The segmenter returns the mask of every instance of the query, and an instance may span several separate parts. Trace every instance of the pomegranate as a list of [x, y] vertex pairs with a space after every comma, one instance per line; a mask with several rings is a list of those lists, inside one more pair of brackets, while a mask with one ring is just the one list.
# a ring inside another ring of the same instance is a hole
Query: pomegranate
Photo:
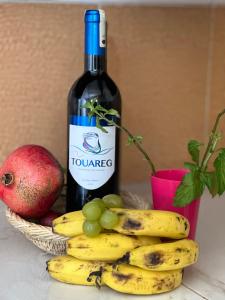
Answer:
[[25, 217], [41, 217], [47, 213], [59, 195], [63, 185], [64, 178], [62, 169], [58, 162], [48, 150], [41, 146], [35, 145], [24, 145], [12, 152], [6, 159], [0, 169], [0, 197], [11, 210]]
[[46, 226], [52, 227], [52, 224], [53, 220], [57, 218], [63, 214], [61, 214], [52, 210], [51, 210], [39, 220], [41, 225]]

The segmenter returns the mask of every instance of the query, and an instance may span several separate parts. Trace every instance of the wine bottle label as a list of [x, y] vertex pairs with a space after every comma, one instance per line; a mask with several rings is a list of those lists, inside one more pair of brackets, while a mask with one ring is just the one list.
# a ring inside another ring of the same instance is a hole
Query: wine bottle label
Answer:
[[99, 29], [99, 37], [100, 47], [106, 47], [106, 20], [104, 11], [99, 9], [100, 18]]
[[110, 178], [113, 174], [115, 170], [115, 134], [116, 130], [115, 126], [111, 126], [103, 127], [108, 131], [105, 133], [96, 127], [88, 126], [84, 126], [70, 125], [69, 134], [69, 168], [70, 172], [74, 179], [78, 184], [84, 188], [91, 190], [97, 189], [106, 183]]

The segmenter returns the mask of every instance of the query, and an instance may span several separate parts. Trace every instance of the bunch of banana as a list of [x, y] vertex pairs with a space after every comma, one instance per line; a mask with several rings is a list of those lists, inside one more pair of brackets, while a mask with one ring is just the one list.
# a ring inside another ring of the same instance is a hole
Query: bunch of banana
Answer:
[[[179, 239], [187, 237], [189, 233], [189, 224], [188, 220], [179, 214], [173, 212], [154, 210], [135, 210], [119, 208], [111, 208], [110, 210], [116, 212], [119, 218], [119, 223], [112, 229], [115, 231], [123, 234], [130, 235], [140, 235], [162, 237], [170, 238], [175, 239]], [[72, 237], [79, 235], [83, 233], [82, 227], [85, 219], [81, 211], [74, 212], [68, 213], [58, 218], [53, 221], [53, 232], [63, 236]]]
[[[58, 218], [53, 221], [53, 231], [64, 236], [70, 237], [67, 243], [67, 255], [51, 259], [48, 263], [48, 272], [54, 278], [60, 281], [73, 284], [92, 285], [106, 285], [115, 290], [123, 293], [136, 294], [156, 294], [172, 290], [180, 285], [182, 281], [182, 269], [196, 262], [198, 257], [198, 247], [197, 243], [191, 240], [185, 239], [188, 235], [189, 231], [189, 223], [187, 219], [176, 213], [164, 211], [150, 210], [134, 210], [119, 208], [109, 208], [119, 216], [119, 222], [113, 227], [113, 231], [104, 232], [95, 237], [89, 237], [83, 234], [83, 227], [84, 217], [81, 211], [68, 213]], [[169, 241], [163, 242], [160, 238], [169, 238]]]
[[97, 262], [79, 260], [70, 256], [62, 256], [53, 258], [47, 262], [47, 269], [51, 277], [65, 283], [81, 285], [96, 285], [98, 286], [105, 285], [117, 291], [124, 293], [144, 295], [144, 294], [148, 295], [166, 292], [172, 290], [180, 285], [182, 281], [182, 270], [177, 270], [158, 272], [145, 270], [129, 265], [121, 265], [116, 268], [109, 264]]

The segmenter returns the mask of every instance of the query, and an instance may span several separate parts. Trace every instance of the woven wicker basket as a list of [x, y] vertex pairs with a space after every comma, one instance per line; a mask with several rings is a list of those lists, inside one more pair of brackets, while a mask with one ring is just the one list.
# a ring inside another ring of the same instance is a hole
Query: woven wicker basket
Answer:
[[[8, 208], [6, 211], [6, 216], [10, 224], [24, 234], [26, 238], [32, 242], [35, 245], [46, 252], [50, 254], [57, 255], [61, 255], [65, 254], [66, 248], [66, 242], [68, 238], [58, 235], [53, 233], [51, 227], [43, 226], [35, 223], [29, 222], [13, 212]], [[149, 209], [149, 202], [145, 199], [137, 195], [127, 192], [121, 192], [125, 205], [125, 207], [129, 208], [142, 209]]]

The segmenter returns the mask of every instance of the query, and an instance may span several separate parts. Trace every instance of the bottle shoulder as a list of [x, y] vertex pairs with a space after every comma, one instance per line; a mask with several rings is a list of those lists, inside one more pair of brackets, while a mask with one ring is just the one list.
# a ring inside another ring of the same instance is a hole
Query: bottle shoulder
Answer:
[[88, 71], [88, 72], [83, 73], [74, 83], [71, 88], [69, 95], [76, 98], [81, 98], [84, 93], [90, 95], [90, 98], [94, 93], [96, 97], [98, 94], [103, 96], [105, 93], [113, 95], [118, 95], [118, 97], [120, 97], [120, 93], [118, 88], [115, 83], [109, 75], [105, 72], [104, 72], [97, 74], [92, 73]]

